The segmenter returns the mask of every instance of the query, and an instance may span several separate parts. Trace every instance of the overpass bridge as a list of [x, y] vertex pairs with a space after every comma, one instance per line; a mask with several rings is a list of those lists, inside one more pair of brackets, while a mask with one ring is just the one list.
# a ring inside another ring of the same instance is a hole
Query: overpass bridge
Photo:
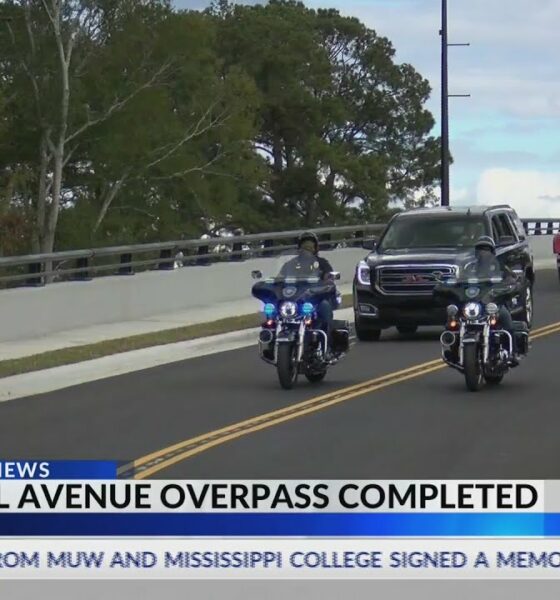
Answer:
[[[183, 360], [178, 355], [173, 362], [0, 403], [0, 456], [28, 458], [112, 458], [131, 463], [135, 477], [261, 479], [482, 478], [503, 479], [558, 478], [560, 406], [556, 370], [560, 325], [560, 293], [550, 237], [554, 231], [547, 228], [545, 235], [530, 235], [539, 273], [535, 293], [535, 323], [532, 338], [533, 348], [525, 362], [508, 376], [500, 387], [474, 395], [465, 391], [462, 377], [441, 365], [437, 330], [426, 329], [408, 339], [389, 331], [378, 344], [354, 342], [351, 352], [318, 387], [305, 383], [289, 393], [279, 389], [274, 372], [260, 361], [253, 343], [236, 348]], [[109, 280], [132, 282], [145, 278], [153, 282], [191, 276], [197, 269], [186, 269], [53, 284], [0, 291], [0, 301], [5, 309], [5, 297], [22, 295], [11, 307], [22, 309], [23, 295], [61, 298], [74, 286], [89, 293]], [[251, 271], [253, 260], [269, 260], [252, 258], [242, 262], [221, 263], [198, 270], [211, 276], [218, 269]], [[358, 248], [341, 248], [330, 251], [352, 263], [365, 252]], [[61, 377], [63, 366], [48, 373], [51, 381]], [[10, 387], [12, 378], [0, 379], [0, 388]], [[97, 300], [81, 312], [95, 313]], [[13, 332], [12, 324], [5, 321], [2, 328]]]

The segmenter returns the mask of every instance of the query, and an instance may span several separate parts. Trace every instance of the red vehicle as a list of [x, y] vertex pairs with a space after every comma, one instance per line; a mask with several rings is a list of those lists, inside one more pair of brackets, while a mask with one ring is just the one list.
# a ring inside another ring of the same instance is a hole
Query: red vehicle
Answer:
[[559, 277], [560, 279], [560, 234], [556, 234], [553, 239], [553, 251], [557, 256], [557, 265]]

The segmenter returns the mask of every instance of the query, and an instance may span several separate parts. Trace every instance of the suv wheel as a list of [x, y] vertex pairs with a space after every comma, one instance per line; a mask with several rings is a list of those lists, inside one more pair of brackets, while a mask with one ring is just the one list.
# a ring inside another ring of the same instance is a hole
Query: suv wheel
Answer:
[[523, 309], [520, 316], [522, 320], [526, 322], [528, 327], [531, 328], [532, 326], [534, 307], [533, 293], [533, 289], [532, 284], [528, 282], [523, 293]]
[[361, 341], [379, 341], [381, 334], [381, 329], [373, 327], [357, 315], [355, 313], [355, 328], [357, 337]]

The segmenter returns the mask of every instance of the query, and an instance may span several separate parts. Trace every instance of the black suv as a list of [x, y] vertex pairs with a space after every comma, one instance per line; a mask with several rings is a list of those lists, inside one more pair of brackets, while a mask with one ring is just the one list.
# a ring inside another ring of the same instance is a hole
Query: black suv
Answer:
[[501, 262], [523, 277], [523, 293], [511, 301], [509, 308], [516, 319], [532, 323], [534, 270], [532, 254], [522, 222], [511, 207], [505, 206], [452, 208], [417, 209], [397, 214], [391, 219], [378, 242], [374, 239], [363, 245], [372, 251], [357, 267], [354, 279], [353, 294], [356, 332], [359, 339], [368, 341], [379, 340], [382, 330], [395, 325], [402, 334], [412, 334], [421, 326], [443, 325], [446, 320], [446, 308], [435, 301], [432, 294], [436, 282], [455, 277], [461, 265], [473, 259], [475, 242], [483, 235], [491, 236], [496, 244], [496, 255]]

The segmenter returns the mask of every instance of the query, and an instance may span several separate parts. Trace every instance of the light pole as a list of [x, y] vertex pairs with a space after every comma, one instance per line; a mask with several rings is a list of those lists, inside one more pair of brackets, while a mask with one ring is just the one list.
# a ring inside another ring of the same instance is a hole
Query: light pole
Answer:
[[440, 32], [441, 40], [441, 206], [449, 206], [450, 195], [449, 170], [450, 157], [449, 146], [449, 97], [470, 97], [470, 94], [454, 95], [450, 95], [448, 91], [448, 48], [451, 46], [468, 46], [471, 44], [448, 44], [448, 29], [447, 0], [442, 0], [441, 17], [442, 15], [442, 24]]

